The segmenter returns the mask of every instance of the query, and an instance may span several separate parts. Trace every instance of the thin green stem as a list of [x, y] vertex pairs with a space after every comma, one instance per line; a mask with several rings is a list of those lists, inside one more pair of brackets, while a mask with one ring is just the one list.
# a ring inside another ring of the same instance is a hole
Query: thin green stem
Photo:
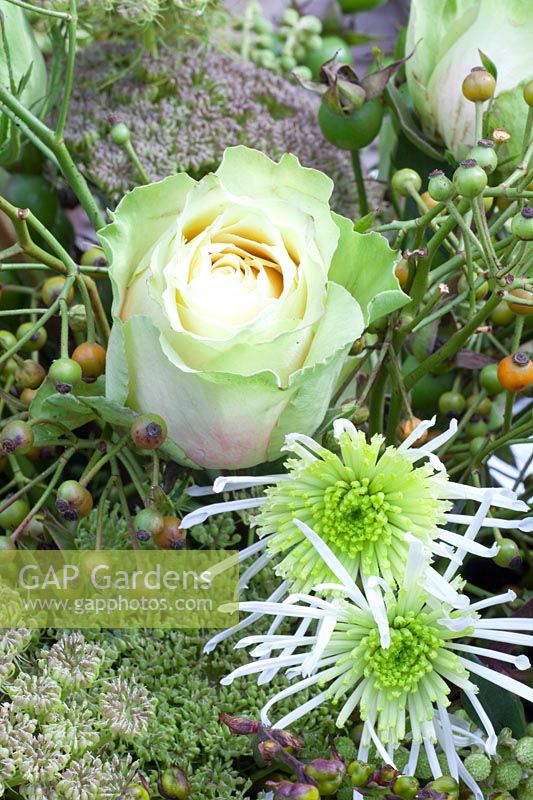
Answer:
[[448, 358], [452, 357], [466, 342], [479, 325], [484, 321], [499, 303], [500, 299], [497, 293], [494, 293], [480, 310], [458, 331], [441, 347], [431, 355], [405, 378], [405, 386], [408, 391], [426, 374], [430, 372]]
[[361, 216], [365, 216], [369, 210], [365, 184], [361, 164], [359, 150], [355, 149], [351, 151], [352, 163], [357, 190], [359, 206], [359, 212]]
[[107, 452], [89, 469], [83, 474], [79, 481], [82, 486], [86, 487], [99, 471], [108, 463], [125, 447], [129, 440], [130, 436], [129, 432], [122, 437], [121, 437], [117, 443], [111, 447], [109, 447]]
[[69, 5], [68, 34], [68, 49], [63, 93], [56, 126], [55, 135], [58, 142], [62, 142], [68, 113], [69, 104], [73, 86], [77, 41], [77, 11], [76, 0], [70, 0]]
[[61, 19], [67, 21], [69, 20], [69, 15], [68, 13], [51, 10], [30, 4], [30, 3], [23, 0], [6, 0], [8, 2], [31, 12], [57, 19]]

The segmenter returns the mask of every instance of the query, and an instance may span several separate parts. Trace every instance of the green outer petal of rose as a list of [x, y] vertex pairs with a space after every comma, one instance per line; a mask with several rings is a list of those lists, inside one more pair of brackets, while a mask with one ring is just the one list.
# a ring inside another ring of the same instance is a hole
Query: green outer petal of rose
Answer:
[[329, 274], [330, 280], [343, 286], [353, 295], [360, 305], [366, 326], [383, 315], [388, 314], [408, 303], [410, 299], [401, 289], [393, 269], [401, 258], [399, 253], [391, 249], [386, 239], [378, 233], [374, 232], [362, 234], [354, 231], [352, 222], [342, 216], [332, 214], [341, 234], [337, 250], [334, 256]]
[[[170, 437], [182, 448], [188, 461], [212, 468], [248, 467], [277, 457], [285, 435], [295, 429], [312, 434], [320, 423], [327, 409], [332, 391], [351, 343], [362, 333], [364, 324], [358, 305], [344, 288], [331, 283], [328, 288], [324, 318], [317, 332], [305, 366], [293, 374], [286, 389], [279, 388], [276, 374], [268, 370], [248, 376], [221, 372], [196, 372], [181, 365], [177, 356], [147, 317], [135, 316], [122, 325], [126, 357], [130, 351], [129, 392], [126, 404], [138, 411], [153, 411], [162, 415], [167, 422]], [[110, 341], [110, 350], [121, 347], [120, 336]], [[111, 351], [111, 359], [118, 357]]]
[[111, 216], [113, 221], [97, 233], [109, 262], [112, 263], [111, 277], [114, 291], [113, 315], [117, 316], [123, 301], [125, 291], [130, 281], [140, 266], [146, 266], [148, 262], [147, 256], [159, 239], [171, 225], [183, 208], [188, 192], [197, 182], [182, 172], [155, 183], [135, 188], [123, 198]]

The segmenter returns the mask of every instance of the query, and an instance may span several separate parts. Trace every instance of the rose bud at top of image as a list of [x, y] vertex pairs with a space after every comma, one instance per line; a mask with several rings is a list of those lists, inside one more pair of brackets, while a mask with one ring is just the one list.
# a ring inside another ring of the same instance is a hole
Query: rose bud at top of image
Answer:
[[506, 146], [509, 156], [518, 157], [522, 146], [528, 107], [523, 97], [523, 87], [533, 76], [533, 61], [531, 57], [531, 38], [533, 34], [532, 3], [528, 0], [412, 0], [406, 40], [406, 52], [414, 51], [406, 66], [408, 88], [425, 133], [432, 139], [444, 145], [459, 159], [465, 158], [470, 147], [475, 144], [475, 103], [465, 97], [462, 90], [463, 81], [473, 68], [482, 66], [480, 51], [491, 59], [497, 69], [496, 87], [489, 114], [489, 130], [502, 127], [512, 136]]
[[114, 298], [112, 332], [107, 355], [107, 398], [142, 413], [155, 412], [167, 422], [169, 439], [177, 445], [181, 462], [211, 468], [240, 468], [279, 458], [285, 435], [294, 430], [312, 434], [320, 424], [348, 364], [350, 347], [369, 323], [408, 302], [393, 272], [399, 257], [379, 233], [354, 233], [352, 221], [332, 213], [329, 204], [333, 183], [325, 174], [302, 166], [294, 155], [285, 154], [277, 164], [259, 152], [241, 146], [227, 149], [218, 170], [197, 181], [183, 173], [133, 190], [120, 202], [109, 225], [99, 233], [109, 262]]

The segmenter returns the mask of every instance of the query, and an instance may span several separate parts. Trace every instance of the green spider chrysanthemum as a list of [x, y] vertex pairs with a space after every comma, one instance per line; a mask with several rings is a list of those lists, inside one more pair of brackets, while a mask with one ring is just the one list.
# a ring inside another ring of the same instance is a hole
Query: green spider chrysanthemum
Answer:
[[268, 544], [269, 552], [285, 556], [278, 566], [278, 574], [288, 578], [298, 575], [301, 588], [306, 591], [314, 585], [331, 577], [329, 570], [294, 522], [296, 518], [311, 527], [331, 549], [352, 575], [380, 575], [390, 583], [396, 582], [403, 574], [408, 547], [406, 532], [428, 544], [435, 538], [437, 527], [445, 521], [444, 515], [451, 505], [442, 498], [443, 477], [429, 465], [415, 466], [408, 453], [391, 446], [383, 450], [384, 437], [375, 434], [369, 444], [362, 432], [349, 433], [345, 431], [338, 438], [340, 455], [315, 445], [312, 460], [301, 447], [299, 457], [288, 460], [288, 479], [281, 481], [265, 491], [267, 499], [257, 517], [259, 537], [277, 533]]
[[[359, 756], [366, 760], [372, 742], [387, 763], [393, 763], [393, 751], [408, 740], [412, 747], [411, 771], [415, 769], [420, 747], [424, 747], [434, 769], [438, 770], [435, 743], [444, 749], [451, 773], [457, 776], [458, 758], [453, 739], [454, 720], [448, 716], [449, 696], [453, 687], [462, 690], [474, 708], [488, 736], [485, 746], [489, 755], [495, 751], [498, 736], [477, 695], [476, 675], [504, 687], [525, 699], [533, 699], [533, 689], [479, 661], [479, 656], [510, 663], [519, 671], [530, 668], [528, 657], [490, 649], [469, 642], [478, 640], [501, 641], [512, 647], [532, 644], [531, 619], [491, 616], [482, 620], [479, 610], [516, 598], [514, 591], [471, 604], [456, 591], [463, 583], [455, 579], [450, 586], [450, 602], [439, 599], [430, 590], [432, 579], [420, 541], [411, 541], [402, 586], [394, 591], [381, 579], [369, 578], [362, 592], [348, 575], [330, 550], [327, 558], [337, 582], [315, 586], [318, 595], [297, 595], [284, 602], [244, 602], [239, 605], [243, 611], [299, 622], [297, 632], [248, 635], [236, 647], [252, 647], [253, 662], [237, 668], [221, 682], [228, 685], [241, 676], [257, 674], [264, 684], [281, 670], [297, 680], [270, 699], [261, 712], [263, 724], [272, 725], [271, 710], [279, 701], [315, 686], [319, 692], [274, 723], [275, 727], [286, 728], [321, 704], [340, 705], [337, 724], [343, 726], [357, 707], [363, 726]], [[337, 594], [332, 601], [318, 596], [325, 591]]]

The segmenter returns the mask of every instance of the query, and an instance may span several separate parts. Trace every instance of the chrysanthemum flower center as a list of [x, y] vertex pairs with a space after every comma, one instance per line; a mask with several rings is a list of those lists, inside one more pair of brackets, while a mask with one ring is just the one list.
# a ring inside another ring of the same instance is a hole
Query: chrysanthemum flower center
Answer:
[[388, 513], [390, 506], [382, 491], [371, 493], [368, 479], [347, 482], [339, 480], [325, 489], [323, 507], [319, 513], [315, 513], [316, 527], [328, 544], [335, 544], [341, 551], [353, 556], [362, 551], [368, 542], [375, 542], [381, 539], [389, 545], [391, 537], [388, 527]]
[[360, 647], [365, 661], [365, 677], [374, 677], [376, 688], [384, 691], [389, 700], [400, 696], [405, 693], [415, 692], [422, 677], [434, 669], [433, 664], [444, 643], [437, 630], [412, 616], [396, 616], [390, 627], [390, 647], [382, 648], [378, 629], [374, 630], [365, 638]]

